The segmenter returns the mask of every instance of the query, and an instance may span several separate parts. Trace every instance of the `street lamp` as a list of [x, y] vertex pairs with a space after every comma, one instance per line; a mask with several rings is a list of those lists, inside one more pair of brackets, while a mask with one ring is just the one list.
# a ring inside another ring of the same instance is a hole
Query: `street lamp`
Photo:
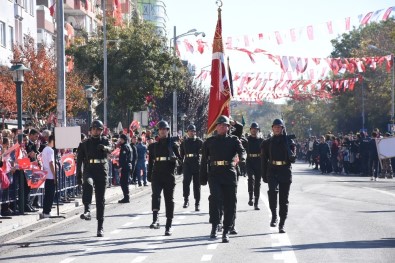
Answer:
[[186, 113], [185, 115], [184, 113], [181, 117], [182, 125], [182, 136], [184, 136], [184, 124], [187, 117]]
[[[391, 54], [392, 68], [392, 78], [391, 97], [391, 121], [390, 119], [392, 126], [395, 124], [394, 123], [394, 119], [395, 107], [394, 103], [395, 99], [394, 97], [395, 79], [395, 57], [393, 53], [389, 51], [381, 49], [373, 45], [368, 45], [368, 48], [380, 51]], [[392, 129], [394, 127], [392, 127], [391, 128]]]
[[[205, 33], [204, 32], [200, 32], [195, 29], [192, 29], [188, 31], [185, 33], [178, 35], [176, 33], [176, 26], [174, 26], [174, 31], [173, 38], [170, 39], [170, 44], [172, 39], [173, 41], [173, 55], [176, 56], [176, 45], [177, 39], [178, 39], [185, 36], [193, 35], [197, 36], [200, 34], [204, 37], [205, 37]], [[173, 136], [177, 136], [177, 91], [178, 90], [174, 89], [173, 94], [173, 115], [172, 120], [173, 118], [172, 128], [173, 132]], [[175, 64], [174, 67], [175, 69]]]
[[88, 110], [88, 129], [90, 128], [92, 120], [92, 105], [93, 93], [97, 91], [97, 89], [92, 85], [85, 85], [84, 89], [85, 93], [85, 98], [87, 99], [89, 107]]
[[[23, 64], [19, 62], [15, 62], [13, 66], [11, 66], [10, 70], [13, 76], [13, 80], [16, 85], [17, 113], [18, 136], [18, 142], [21, 146], [23, 137], [22, 128], [22, 88], [24, 80], [24, 73], [31, 70], [23, 65]], [[25, 211], [24, 196], [24, 182], [25, 180], [23, 171], [19, 171], [19, 190], [20, 188], [19, 195], [19, 212], [23, 215]]]

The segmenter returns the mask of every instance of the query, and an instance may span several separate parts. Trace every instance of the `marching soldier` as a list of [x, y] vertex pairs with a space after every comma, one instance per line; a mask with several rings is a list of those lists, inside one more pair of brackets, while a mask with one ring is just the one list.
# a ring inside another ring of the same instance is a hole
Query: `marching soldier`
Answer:
[[201, 191], [200, 186], [199, 177], [200, 155], [203, 142], [200, 138], [196, 137], [196, 129], [195, 125], [190, 124], [187, 129], [187, 137], [181, 144], [180, 149], [181, 157], [184, 161], [183, 162], [183, 177], [184, 175], [183, 184], [183, 191], [184, 203], [183, 207], [186, 208], [189, 206], [189, 202], [190, 188], [191, 181], [193, 181], [193, 189], [195, 201], [195, 211], [200, 211], [199, 204], [200, 206], [200, 195]]
[[153, 221], [149, 228], [154, 229], [158, 229], [160, 225], [159, 224], [158, 213], [160, 209], [161, 193], [163, 191], [165, 201], [166, 215], [167, 220], [166, 223], [165, 235], [168, 236], [172, 235], [172, 220], [174, 216], [174, 191], [176, 183], [175, 174], [176, 162], [177, 160], [181, 161], [181, 157], [179, 153], [179, 146], [169, 135], [169, 130], [170, 128], [167, 122], [162, 120], [163, 121], [158, 122], [159, 135], [159, 139], [157, 142], [150, 144], [148, 149], [149, 153], [148, 174], [148, 181], [151, 182], [152, 194], [152, 201]]
[[268, 193], [269, 206], [272, 214], [272, 218], [270, 224], [271, 227], [276, 227], [278, 222], [276, 208], [277, 210], [277, 197], [279, 193], [279, 214], [280, 218], [279, 227], [279, 233], [285, 233], [284, 224], [288, 214], [288, 200], [290, 187], [292, 180], [291, 163], [294, 163], [296, 159], [296, 153], [295, 146], [292, 140], [286, 135], [284, 123], [281, 119], [274, 119], [272, 126], [273, 136], [262, 143], [261, 148], [262, 174], [263, 181], [268, 184], [269, 188]]
[[[83, 191], [82, 199], [84, 206], [84, 212], [79, 218], [91, 221], [90, 206], [92, 200], [93, 188], [95, 186], [95, 193], [98, 225], [97, 236], [99, 237], [103, 237], [103, 226], [105, 202], [105, 193], [109, 168], [107, 156], [111, 151], [107, 137], [101, 135], [105, 126], [103, 124], [100, 120], [94, 120], [92, 123], [90, 128], [91, 132], [91, 137], [80, 143], [77, 158], [77, 181], [80, 186], [82, 183]], [[83, 172], [81, 168], [83, 163], [84, 167]]]
[[127, 136], [125, 134], [121, 134], [120, 137], [120, 144], [119, 167], [119, 171], [121, 176], [120, 181], [121, 188], [124, 196], [123, 199], [119, 200], [118, 203], [128, 203], [130, 202], [129, 191], [129, 178], [133, 171], [135, 166], [134, 160], [135, 160], [131, 146], [129, 145]]
[[[243, 145], [247, 153], [247, 159], [246, 164], [248, 179], [248, 184], [249, 200], [248, 205], [253, 206], [255, 210], [260, 210], [258, 203], [260, 194], [261, 178], [261, 174], [260, 147], [263, 141], [263, 138], [258, 137], [258, 133], [260, 130], [258, 123], [253, 122], [250, 127], [250, 134], [247, 138], [246, 143]], [[254, 196], [254, 202], [252, 201]]]
[[224, 209], [224, 216], [222, 242], [229, 243], [229, 232], [234, 220], [237, 200], [237, 174], [235, 166], [235, 159], [237, 154], [239, 158], [239, 162], [245, 163], [246, 157], [245, 151], [239, 139], [235, 136], [229, 135], [230, 122], [228, 117], [222, 115], [217, 120], [217, 124], [216, 128], [217, 134], [209, 138], [203, 143], [201, 167], [200, 168], [200, 181], [201, 185], [205, 185], [209, 182], [210, 192], [210, 220], [212, 227], [210, 238], [217, 238], [217, 227], [220, 223], [220, 216], [222, 205]]

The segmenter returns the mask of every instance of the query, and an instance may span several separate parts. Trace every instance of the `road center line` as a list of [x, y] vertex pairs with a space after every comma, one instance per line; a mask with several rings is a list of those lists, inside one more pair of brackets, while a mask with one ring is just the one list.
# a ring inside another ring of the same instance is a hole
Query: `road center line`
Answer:
[[115, 229], [117, 230], [113, 230], [113, 231], [109, 233], [112, 234], [117, 234], [121, 232], [121, 230], [119, 229]]
[[122, 226], [122, 227], [126, 227], [131, 225], [135, 222], [128, 222], [123, 225]]
[[69, 263], [75, 260], [77, 258], [70, 257], [65, 259], [61, 261], [59, 262], [61, 263]]
[[207, 246], [207, 249], [210, 250], [215, 250], [218, 246], [218, 244], [211, 244]]
[[211, 261], [211, 260], [213, 256], [214, 255], [203, 255], [201, 259], [201, 261], [205, 261], [203, 262], [207, 261]]
[[135, 258], [132, 262], [133, 263], [143, 262], [147, 257], [148, 256], [139, 256]]

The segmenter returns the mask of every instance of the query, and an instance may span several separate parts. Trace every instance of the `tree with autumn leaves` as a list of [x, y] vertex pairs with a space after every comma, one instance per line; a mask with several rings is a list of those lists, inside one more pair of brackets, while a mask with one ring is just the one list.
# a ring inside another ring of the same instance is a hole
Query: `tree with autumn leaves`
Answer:
[[[13, 61], [20, 61], [32, 71], [25, 73], [25, 81], [23, 85], [22, 97], [23, 103], [23, 112], [28, 115], [34, 127], [41, 127], [46, 124], [46, 120], [52, 113], [56, 114], [57, 104], [57, 87], [56, 64], [56, 58], [52, 48], [44, 47], [36, 48], [36, 45], [31, 37], [27, 37], [22, 45], [14, 47]], [[83, 86], [87, 83], [83, 76], [79, 75], [74, 72], [68, 72], [66, 75], [66, 111], [67, 117], [72, 117], [80, 111], [86, 109], [87, 105], [83, 90]], [[4, 116], [8, 118], [16, 118], [16, 89], [12, 79], [12, 75], [7, 68], [3, 68], [0, 77], [0, 108]]]

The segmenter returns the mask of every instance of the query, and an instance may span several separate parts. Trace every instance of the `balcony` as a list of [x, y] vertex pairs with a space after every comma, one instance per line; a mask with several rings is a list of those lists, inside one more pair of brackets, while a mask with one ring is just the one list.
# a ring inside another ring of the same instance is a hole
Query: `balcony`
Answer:
[[87, 11], [85, 8], [85, 4], [80, 0], [64, 0], [64, 12], [68, 14], [77, 15], [84, 15], [88, 12]]

